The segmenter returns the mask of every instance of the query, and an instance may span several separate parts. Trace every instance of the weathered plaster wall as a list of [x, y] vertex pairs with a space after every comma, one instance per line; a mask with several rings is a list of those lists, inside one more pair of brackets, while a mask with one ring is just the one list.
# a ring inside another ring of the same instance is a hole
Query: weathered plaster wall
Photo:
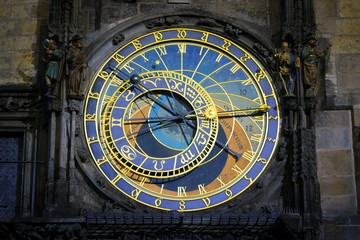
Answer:
[[49, 13], [48, 5], [50, 1], [40, 0], [1, 0], [0, 5], [0, 84], [21, 84], [28, 85], [36, 83], [37, 66], [39, 62], [38, 55], [40, 50], [37, 48], [42, 22], [48, 21]]

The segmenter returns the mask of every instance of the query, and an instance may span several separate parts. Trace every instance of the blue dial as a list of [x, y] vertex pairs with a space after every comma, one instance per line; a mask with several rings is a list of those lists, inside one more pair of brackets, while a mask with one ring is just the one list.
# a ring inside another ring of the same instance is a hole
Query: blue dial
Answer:
[[272, 80], [265, 68], [252, 53], [233, 41], [208, 31], [192, 28], [169, 28], [144, 34], [114, 50], [111, 56], [103, 60], [102, 66], [94, 75], [86, 97], [84, 111], [84, 127], [87, 144], [96, 165], [105, 178], [123, 195], [143, 204], [160, 210], [195, 211], [215, 207], [232, 199], [248, 189], [264, 171], [273, 156], [278, 143], [280, 128], [280, 115], [277, 96]]

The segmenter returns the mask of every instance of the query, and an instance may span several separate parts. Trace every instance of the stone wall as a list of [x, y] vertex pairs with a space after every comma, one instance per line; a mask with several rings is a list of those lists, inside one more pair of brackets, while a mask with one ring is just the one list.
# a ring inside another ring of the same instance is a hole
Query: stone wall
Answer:
[[317, 142], [318, 172], [321, 188], [322, 205], [324, 216], [345, 215], [357, 215], [359, 196], [355, 187], [360, 185], [359, 176], [360, 170], [358, 165], [360, 160], [359, 151], [359, 133], [358, 129], [360, 125], [360, 36], [360, 2], [356, 0], [314, 0], [314, 5], [317, 27], [317, 32], [322, 42], [329, 42], [333, 44], [325, 70], [325, 94], [325, 103], [323, 107], [328, 110], [317, 113]]
[[1, 0], [0, 5], [0, 85], [11, 84], [30, 85], [36, 83], [37, 65], [38, 67], [39, 61], [38, 54], [40, 49], [38, 48], [39, 34], [41, 31], [41, 26], [44, 21], [48, 21], [49, 15], [48, 5], [50, 1], [42, 0]]

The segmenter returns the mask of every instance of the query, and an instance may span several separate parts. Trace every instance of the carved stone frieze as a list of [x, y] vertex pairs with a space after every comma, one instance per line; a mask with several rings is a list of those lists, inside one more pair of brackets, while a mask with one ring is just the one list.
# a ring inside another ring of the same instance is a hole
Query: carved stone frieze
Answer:
[[0, 97], [0, 111], [34, 111], [39, 104], [38, 100], [34, 98], [32, 99], [28, 99], [24, 97], [20, 97], [20, 98], [10, 96], [8, 97]]
[[180, 18], [180, 17], [175, 16], [173, 17], [163, 17], [156, 19], [155, 19], [151, 21], [146, 24], [146, 27], [150, 29], [157, 27], [168, 26], [172, 26], [177, 25], [183, 22]]

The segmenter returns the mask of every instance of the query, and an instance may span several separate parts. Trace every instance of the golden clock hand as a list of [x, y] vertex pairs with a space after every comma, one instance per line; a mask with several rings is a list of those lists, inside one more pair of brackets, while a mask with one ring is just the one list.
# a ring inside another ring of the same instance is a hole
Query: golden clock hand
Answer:
[[[259, 114], [263, 114], [267, 112], [270, 107], [265, 104], [263, 104], [256, 108], [246, 109], [242, 109], [225, 111], [221, 111], [217, 112], [215, 108], [210, 108], [206, 109], [203, 113], [199, 115], [197, 114], [189, 114], [185, 115], [185, 118], [188, 119], [201, 116], [205, 117], [209, 119], [212, 119], [216, 117], [221, 118], [234, 117], [251, 116]], [[243, 115], [238, 115], [238, 114], [242, 114]], [[250, 113], [251, 115], [248, 114]]]

